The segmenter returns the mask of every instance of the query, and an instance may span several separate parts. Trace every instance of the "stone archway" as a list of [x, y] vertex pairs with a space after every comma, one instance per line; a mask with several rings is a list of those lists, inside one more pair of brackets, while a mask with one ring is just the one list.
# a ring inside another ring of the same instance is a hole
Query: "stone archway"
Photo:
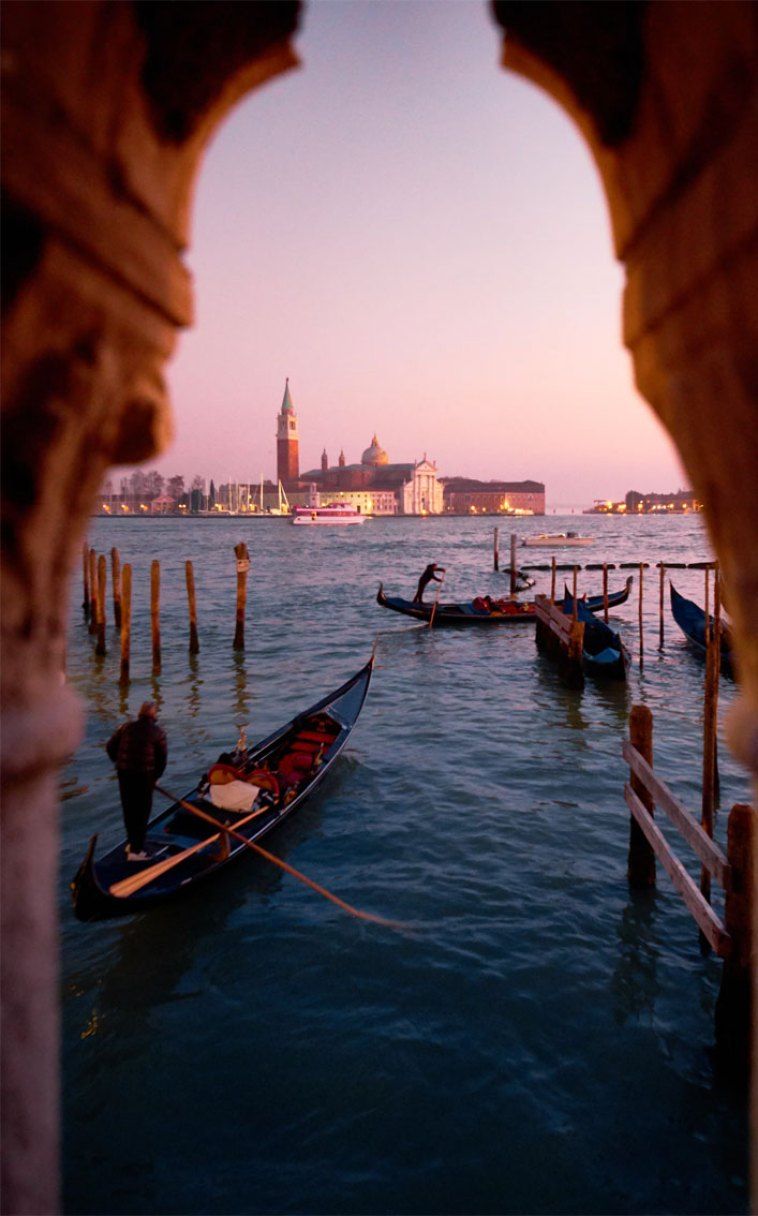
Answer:
[[[3, 495], [4, 520], [2, 649], [4, 1198], [7, 1212], [49, 1212], [57, 1206], [56, 772], [78, 741], [80, 709], [59, 679], [69, 568], [107, 465], [146, 459], [164, 443], [171, 426], [162, 373], [179, 329], [192, 321], [191, 283], [182, 263], [195, 178], [209, 137], [239, 96], [297, 63], [290, 41], [300, 15], [297, 0], [258, 4], [151, 0], [20, 3], [6, 5], [3, 54], [4, 94]], [[745, 762], [758, 772], [758, 637], [752, 609], [758, 587], [758, 427], [756, 423], [757, 233], [756, 15], [752, 6], [727, 0], [541, 4], [496, 0], [493, 12], [506, 33], [504, 64], [542, 86], [575, 118], [595, 156], [609, 201], [617, 253], [625, 265], [624, 339], [632, 354], [637, 384], [672, 434], [707, 513], [708, 524], [731, 591], [745, 706], [735, 740]]]

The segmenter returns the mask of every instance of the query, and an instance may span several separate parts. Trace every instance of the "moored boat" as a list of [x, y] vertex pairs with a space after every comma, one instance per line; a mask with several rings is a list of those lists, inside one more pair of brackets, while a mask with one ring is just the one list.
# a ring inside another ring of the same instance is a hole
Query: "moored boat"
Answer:
[[[670, 583], [670, 594], [672, 614], [677, 624], [693, 648], [703, 656], [707, 650], [706, 627], [706, 613], [695, 602], [686, 598], [677, 591], [672, 583]], [[721, 666], [724, 673], [733, 676], [731, 632], [722, 621], [720, 638]], [[708, 620], [711, 627], [715, 619], [709, 615]]]
[[[628, 600], [633, 583], [633, 576], [628, 576], [624, 586], [620, 591], [608, 593], [608, 607], [611, 608], [620, 606]], [[591, 596], [583, 596], [579, 599], [589, 611], [593, 613], [598, 613], [603, 611], [604, 607], [604, 598], [602, 594]]]
[[584, 537], [573, 531], [563, 533], [551, 534], [541, 534], [523, 538], [520, 544], [524, 547], [540, 547], [561, 548], [575, 546], [584, 546], [594, 543], [594, 537]]
[[[618, 633], [610, 628], [605, 622], [596, 617], [583, 600], [576, 599], [577, 619], [584, 624], [582, 661], [585, 671], [589, 674], [605, 678], [625, 680], [631, 660], [630, 653], [623, 643]], [[574, 600], [570, 591], [565, 587], [563, 610], [568, 615], [573, 613]]]
[[331, 503], [324, 506], [299, 506], [294, 508], [292, 520], [292, 525], [307, 526], [341, 526], [365, 523], [367, 517], [358, 510], [348, 504], [338, 503]]
[[433, 626], [458, 624], [467, 625], [499, 625], [516, 624], [536, 620], [534, 603], [529, 601], [509, 600], [491, 600], [487, 597], [478, 597], [470, 602], [452, 603], [416, 602], [406, 600], [400, 597], [386, 596], [381, 583], [376, 598], [379, 605], [420, 621], [429, 622], [433, 619]]
[[187, 892], [247, 851], [247, 846], [192, 814], [191, 806], [255, 843], [295, 812], [323, 780], [345, 746], [367, 696], [374, 662], [373, 658], [349, 680], [256, 745], [230, 754], [223, 753], [186, 796], [170, 805], [149, 823], [143, 850], [149, 855], [141, 861], [127, 860], [125, 840], [95, 861], [96, 835], [91, 838], [87, 852], [71, 884], [74, 912], [83, 921], [133, 914]]

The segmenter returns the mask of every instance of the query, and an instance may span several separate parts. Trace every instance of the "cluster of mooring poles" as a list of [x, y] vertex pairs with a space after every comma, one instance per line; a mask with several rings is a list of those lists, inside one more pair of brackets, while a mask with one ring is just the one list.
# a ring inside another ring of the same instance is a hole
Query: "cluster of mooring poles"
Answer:
[[[107, 562], [104, 554], [98, 555], [85, 541], [82, 554], [83, 596], [82, 608], [91, 634], [95, 636], [95, 656], [106, 655], [106, 614]], [[132, 566], [127, 562], [122, 567], [118, 548], [112, 547], [111, 552], [111, 572], [114, 626], [119, 633], [120, 647], [120, 683], [127, 684], [130, 678], [132, 607]], [[234, 650], [244, 650], [244, 632], [247, 598], [247, 577], [250, 567], [249, 551], [243, 542], [235, 546], [237, 581], [235, 624], [233, 644]], [[157, 675], [161, 669], [160, 600], [160, 561], [152, 560], [150, 574], [150, 601], [152, 672]], [[189, 622], [189, 654], [196, 655], [200, 650], [193, 562], [187, 559], [185, 569]]]
[[[557, 574], [571, 572], [573, 581], [572, 594], [575, 602], [577, 597], [577, 577], [580, 570], [602, 572], [603, 596], [603, 619], [608, 624], [609, 603], [608, 598], [608, 572], [616, 569], [637, 571], [638, 583], [638, 610], [639, 666], [644, 669], [644, 640], [643, 613], [645, 582], [644, 571], [650, 568], [650, 562], [559, 563], [554, 555], [549, 563], [517, 565], [517, 535], [512, 533], [510, 539], [510, 592], [515, 595], [519, 573], [551, 572], [550, 606], [555, 607]], [[583, 686], [583, 677], [573, 669], [576, 663], [576, 641], [584, 636], [581, 622], [576, 622], [576, 607], [573, 620], [580, 625], [582, 631], [573, 630], [573, 644], [569, 645], [572, 635], [565, 623], [558, 620], [556, 613], [546, 611], [548, 597], [537, 595], [537, 644], [543, 651], [560, 659], [562, 673], [570, 686]], [[709, 610], [709, 585], [710, 571], [714, 572], [716, 587], [718, 587], [718, 563], [714, 561], [683, 562], [666, 561], [656, 563], [659, 573], [659, 650], [663, 649], [665, 634], [665, 583], [666, 571], [674, 569], [697, 569], [705, 571], [705, 610], [707, 618]], [[493, 566], [496, 573], [500, 571], [499, 527], [495, 526], [493, 541]], [[717, 610], [720, 614], [720, 601], [716, 590]], [[581, 647], [578, 661], [581, 668]]]

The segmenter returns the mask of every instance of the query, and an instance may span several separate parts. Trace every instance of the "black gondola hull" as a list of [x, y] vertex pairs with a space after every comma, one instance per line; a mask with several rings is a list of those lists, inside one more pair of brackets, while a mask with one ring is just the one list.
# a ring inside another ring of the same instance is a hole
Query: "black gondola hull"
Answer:
[[424, 623], [429, 623], [433, 616], [433, 626], [462, 625], [489, 626], [508, 625], [532, 622], [536, 619], [533, 603], [526, 605], [524, 610], [511, 614], [478, 613], [461, 604], [451, 603], [442, 603], [436, 606], [432, 603], [416, 603], [397, 597], [387, 597], [381, 584], [376, 598], [379, 605]]
[[[584, 624], [582, 660], [584, 671], [591, 676], [602, 679], [625, 680], [631, 660], [631, 655], [623, 643], [619, 634], [596, 616], [583, 600], [576, 599], [577, 619]], [[571, 593], [565, 588], [563, 610], [568, 614], [572, 614], [574, 602]]]
[[[229, 852], [219, 849], [219, 834], [184, 810], [184, 819], [197, 833], [195, 845], [182, 828], [177, 832], [173, 826], [182, 812], [180, 802], [173, 803], [148, 825], [145, 845], [150, 855], [146, 861], [127, 862], [124, 842], [95, 862], [96, 835], [92, 837], [83, 860], [70, 885], [75, 915], [83, 922], [134, 914], [188, 894], [250, 849], [244, 844], [229, 837]], [[188, 793], [184, 799], [242, 834], [251, 844], [259, 841], [302, 806], [324, 779], [345, 746], [367, 695], [374, 663], [373, 657], [354, 677], [246, 752], [245, 767], [250, 770], [278, 756], [281, 760], [292, 740], [296, 740], [315, 720], [329, 722], [329, 742], [319, 766], [293, 788], [293, 797], [260, 808], [248, 821], [243, 815], [222, 811], [203, 797], [200, 785]], [[165, 860], [168, 868], [134, 893], [126, 895], [113, 894], [111, 888], [126, 879], [137, 878]]]
[[[706, 613], [696, 603], [682, 596], [670, 582], [670, 597], [672, 614], [675, 621], [685, 636], [692, 649], [701, 656], [706, 655]], [[721, 655], [721, 669], [724, 674], [733, 677], [733, 670], [731, 636], [727, 628], [723, 624], [720, 641]], [[713, 625], [713, 617], [709, 616], [709, 623]]]

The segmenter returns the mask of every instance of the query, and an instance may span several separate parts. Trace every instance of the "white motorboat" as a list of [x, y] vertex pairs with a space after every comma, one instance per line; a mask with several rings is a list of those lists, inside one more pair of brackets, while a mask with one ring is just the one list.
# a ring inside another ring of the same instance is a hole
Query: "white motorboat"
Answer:
[[594, 543], [594, 537], [580, 536], [576, 531], [556, 534], [542, 534], [524, 538], [521, 543], [524, 547], [539, 547], [560, 548], [574, 546], [584, 546]]
[[357, 524], [363, 524], [367, 517], [351, 505], [337, 502], [328, 504], [324, 506], [296, 506], [293, 511], [292, 524], [302, 526], [341, 526]]

